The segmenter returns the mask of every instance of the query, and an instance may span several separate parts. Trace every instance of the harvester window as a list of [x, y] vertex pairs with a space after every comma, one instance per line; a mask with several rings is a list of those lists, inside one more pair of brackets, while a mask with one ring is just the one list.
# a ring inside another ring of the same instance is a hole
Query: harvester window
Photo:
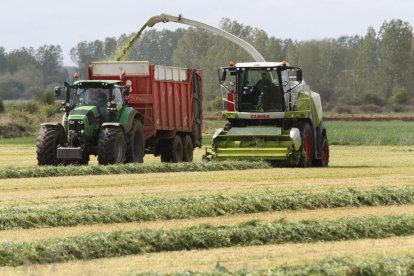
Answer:
[[256, 70], [246, 70], [244, 77], [244, 83], [241, 100], [241, 111], [252, 112], [256, 111], [256, 112], [279, 111], [282, 109], [281, 94], [277, 72], [273, 70], [269, 70], [265, 69], [261, 70], [254, 69]]

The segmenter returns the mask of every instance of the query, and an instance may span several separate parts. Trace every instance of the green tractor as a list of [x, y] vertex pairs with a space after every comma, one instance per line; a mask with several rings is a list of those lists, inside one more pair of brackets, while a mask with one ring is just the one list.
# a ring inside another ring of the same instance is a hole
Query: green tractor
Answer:
[[[121, 81], [107, 80], [79, 80], [72, 84], [64, 83], [65, 99], [62, 103], [61, 109], [64, 113], [61, 123], [42, 123], [37, 139], [37, 159], [39, 165], [47, 165], [88, 164], [90, 155], [97, 155], [98, 162], [102, 165], [129, 162], [143, 162], [145, 141], [141, 114], [127, 105], [125, 98], [129, 93], [129, 86], [122, 86]], [[61, 95], [62, 87], [55, 87], [55, 96]]]
[[212, 138], [212, 152], [206, 152], [205, 158], [209, 160], [227, 160], [246, 159], [270, 161], [273, 165], [306, 167], [313, 166], [327, 167], [329, 162], [329, 146], [327, 136], [327, 132], [322, 119], [322, 110], [320, 96], [309, 88], [302, 79], [302, 70], [297, 67], [292, 67], [286, 62], [253, 62], [233, 64], [219, 69], [219, 76], [220, 84], [227, 96], [224, 100], [227, 102], [227, 111], [221, 114], [228, 122], [224, 128], [217, 129]]

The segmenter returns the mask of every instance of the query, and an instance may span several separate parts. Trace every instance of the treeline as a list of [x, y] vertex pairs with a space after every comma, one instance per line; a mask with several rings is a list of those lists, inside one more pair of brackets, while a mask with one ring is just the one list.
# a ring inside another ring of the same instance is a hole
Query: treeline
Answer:
[[[269, 61], [287, 60], [290, 64], [302, 67], [306, 82], [322, 96], [324, 107], [329, 110], [341, 112], [358, 112], [407, 111], [414, 107], [414, 77], [414, 54], [413, 29], [409, 23], [397, 19], [384, 22], [379, 30], [369, 27], [365, 36], [345, 36], [329, 39], [305, 41], [284, 40], [268, 35], [265, 31], [225, 18], [220, 23], [219, 27], [249, 42]], [[252, 61], [251, 57], [242, 49], [231, 42], [200, 29], [190, 28], [184, 29], [158, 31], [153, 29], [145, 31], [141, 37], [127, 55], [126, 60], [147, 60], [156, 64], [203, 68], [204, 102], [205, 109], [214, 111], [221, 107], [221, 94], [217, 79], [217, 68], [227, 65], [228, 61]], [[7, 95], [12, 98], [33, 97], [32, 87], [46, 87], [55, 82], [61, 82], [67, 77], [62, 65], [62, 53], [59, 46], [44, 46], [36, 50], [24, 48], [7, 53], [0, 49], [0, 97]], [[113, 60], [117, 52], [133, 35], [122, 34], [119, 38], [110, 37], [103, 40], [85, 41], [78, 43], [70, 52], [71, 59], [77, 64], [82, 75], [86, 78], [86, 67], [94, 60]], [[19, 82], [14, 84], [14, 90], [5, 89], [4, 83], [11, 80]]]
[[63, 59], [62, 50], [59, 45], [45, 45], [35, 49], [31, 47], [27, 48], [23, 47], [12, 51], [8, 53], [5, 51], [4, 47], [0, 47], [0, 99], [43, 99], [42, 98], [50, 99], [50, 95], [53, 85], [59, 82], [66, 78], [67, 73], [63, 66]]

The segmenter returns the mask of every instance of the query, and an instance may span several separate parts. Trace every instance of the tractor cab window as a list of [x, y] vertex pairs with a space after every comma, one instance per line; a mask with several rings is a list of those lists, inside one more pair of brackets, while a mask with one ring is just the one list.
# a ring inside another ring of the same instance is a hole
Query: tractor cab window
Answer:
[[109, 89], [105, 88], [78, 88], [75, 92], [75, 99], [74, 103], [75, 107], [84, 106], [97, 106], [101, 114], [101, 115], [105, 116], [107, 112], [107, 103], [109, 91]]
[[239, 107], [240, 111], [251, 112], [273, 112], [282, 110], [282, 96], [277, 71], [272, 68], [245, 68], [240, 76], [242, 84]]
[[121, 91], [119, 87], [115, 87], [113, 90], [114, 99], [116, 103], [117, 109], [118, 110], [120, 110], [122, 108], [123, 104], [124, 104], [122, 95]]

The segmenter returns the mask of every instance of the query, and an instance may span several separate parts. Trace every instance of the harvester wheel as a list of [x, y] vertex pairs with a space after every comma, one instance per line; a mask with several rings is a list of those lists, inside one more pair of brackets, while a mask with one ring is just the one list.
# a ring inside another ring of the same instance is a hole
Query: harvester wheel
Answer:
[[315, 159], [314, 161], [314, 165], [320, 167], [327, 167], [329, 163], [329, 145], [327, 137], [324, 134], [321, 139], [322, 141], [321, 149], [322, 149], [321, 155], [321, 159]]
[[310, 123], [302, 122], [298, 125], [298, 127], [300, 131], [302, 141], [301, 144], [301, 152], [299, 156], [299, 164], [297, 164], [301, 167], [308, 167], [312, 166], [313, 154], [313, 139], [312, 130], [309, 124]]
[[183, 161], [186, 162], [192, 162], [193, 160], [193, 151], [194, 149], [192, 140], [190, 136], [189, 135], [185, 135], [183, 139]]
[[65, 136], [59, 128], [53, 127], [44, 126], [40, 130], [37, 137], [37, 149], [36, 151], [37, 155], [38, 165], [56, 165], [61, 164], [57, 158], [57, 148], [59, 145], [64, 143]]
[[140, 121], [136, 119], [133, 122], [131, 130], [128, 134], [127, 137], [126, 161], [127, 162], [143, 163], [144, 153], [145, 142], [144, 137], [144, 133], [141, 121]]
[[99, 136], [98, 147], [98, 161], [100, 165], [105, 165], [119, 163], [123, 163], [125, 159], [125, 153], [126, 149], [125, 136], [123, 130], [120, 128], [115, 128], [109, 127], [101, 129]]

